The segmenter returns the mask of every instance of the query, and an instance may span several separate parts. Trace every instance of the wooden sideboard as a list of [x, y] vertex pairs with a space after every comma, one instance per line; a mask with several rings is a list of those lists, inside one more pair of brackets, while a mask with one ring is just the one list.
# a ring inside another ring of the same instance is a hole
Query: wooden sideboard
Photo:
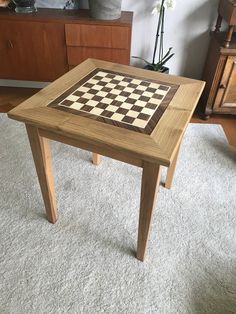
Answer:
[[52, 81], [56, 79], [73, 67], [90, 57], [123, 64], [130, 64], [130, 56], [132, 25], [132, 20], [133, 16], [132, 12], [123, 12], [120, 19], [112, 21], [106, 21], [96, 20], [90, 17], [88, 10], [38, 9], [38, 12], [33, 14], [18, 14], [13, 11], [6, 9], [0, 9], [0, 79], [30, 80], [39, 81]]

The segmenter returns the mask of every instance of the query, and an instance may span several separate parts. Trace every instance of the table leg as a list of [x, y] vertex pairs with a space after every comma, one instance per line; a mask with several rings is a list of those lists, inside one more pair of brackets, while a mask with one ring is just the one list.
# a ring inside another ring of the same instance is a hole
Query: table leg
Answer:
[[168, 169], [165, 185], [165, 188], [170, 189], [171, 189], [173, 181], [175, 171], [178, 158], [180, 150], [181, 143], [178, 148], [174, 158], [171, 164]]
[[101, 162], [101, 155], [94, 153], [93, 154], [93, 164], [95, 165], [99, 165]]
[[155, 205], [156, 196], [160, 181], [161, 170], [161, 166], [152, 163], [144, 162], [143, 168], [142, 183], [141, 191], [140, 210], [139, 222], [138, 239], [137, 255], [137, 259], [144, 261], [147, 245], [148, 240], [151, 227], [153, 212]]
[[52, 223], [56, 223], [57, 219], [56, 196], [55, 198], [54, 182], [52, 170], [51, 155], [50, 147], [48, 139], [40, 136], [37, 128], [26, 124], [26, 127], [30, 144], [35, 165], [38, 177], [45, 206], [48, 220]]

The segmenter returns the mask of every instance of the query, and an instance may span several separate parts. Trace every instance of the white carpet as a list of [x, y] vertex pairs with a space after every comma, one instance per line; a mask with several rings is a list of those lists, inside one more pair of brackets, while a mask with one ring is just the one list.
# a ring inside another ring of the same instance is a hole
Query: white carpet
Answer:
[[160, 189], [146, 262], [142, 263], [135, 259], [133, 255], [136, 247], [141, 171], [142, 170], [104, 157], [99, 167], [92, 166], [90, 153], [57, 143], [53, 143], [53, 151], [59, 214], [59, 219], [56, 225], [49, 224], [45, 218], [44, 208], [24, 126], [1, 115], [0, 120], [0, 307], [0, 313], [28, 314], [37, 313], [119, 313], [135, 314], [210, 313], [219, 314], [236, 313], [236, 157], [230, 152], [222, 128], [216, 125], [190, 125], [187, 130], [172, 190]]

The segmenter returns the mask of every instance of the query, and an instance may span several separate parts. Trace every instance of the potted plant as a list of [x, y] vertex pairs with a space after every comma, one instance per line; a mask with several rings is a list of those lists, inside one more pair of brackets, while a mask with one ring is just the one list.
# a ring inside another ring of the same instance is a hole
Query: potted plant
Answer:
[[94, 18], [104, 20], [110, 20], [119, 19], [121, 15], [121, 6], [122, 0], [89, 0], [90, 15]]
[[172, 48], [169, 48], [167, 52], [165, 54], [164, 51], [164, 33], [165, 13], [166, 9], [170, 9], [168, 8], [174, 9], [174, 8], [176, 4], [175, 0], [159, 0], [159, 2], [155, 7], [152, 14], [157, 13], [159, 14], [158, 18], [156, 34], [153, 54], [152, 61], [153, 62], [148, 62], [148, 61], [140, 57], [132, 57], [138, 59], [139, 59], [145, 62], [146, 66], [144, 68], [149, 70], [156, 71], [164, 73], [169, 73], [169, 69], [165, 65], [174, 55], [174, 53], [172, 53]]

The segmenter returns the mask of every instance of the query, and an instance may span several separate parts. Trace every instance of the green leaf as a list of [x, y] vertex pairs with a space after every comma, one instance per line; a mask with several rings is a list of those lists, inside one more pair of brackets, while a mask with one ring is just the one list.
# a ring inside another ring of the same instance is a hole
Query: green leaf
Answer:
[[164, 56], [160, 61], [155, 64], [151, 63], [144, 59], [140, 57], [135, 56], [131, 56], [133, 57], [131, 58], [138, 59], [144, 62], [148, 65], [151, 70], [156, 71], [161, 71], [161, 70], [165, 64], [166, 63], [174, 56], [174, 53], [171, 54], [171, 52], [173, 48], [171, 46], [171, 49], [170, 47]]
[[171, 51], [173, 48], [171, 48], [173, 47], [169, 48], [167, 52], [162, 59], [161, 62], [164, 60], [170, 55]]
[[170, 60], [174, 55], [174, 53], [171, 54], [171, 55], [164, 59], [160, 62], [161, 66], [162, 66]]
[[145, 62], [147, 65], [152, 66], [153, 66], [153, 64], [144, 59], [140, 57], [135, 56], [131, 56], [133, 57], [131, 58], [138, 59]]

